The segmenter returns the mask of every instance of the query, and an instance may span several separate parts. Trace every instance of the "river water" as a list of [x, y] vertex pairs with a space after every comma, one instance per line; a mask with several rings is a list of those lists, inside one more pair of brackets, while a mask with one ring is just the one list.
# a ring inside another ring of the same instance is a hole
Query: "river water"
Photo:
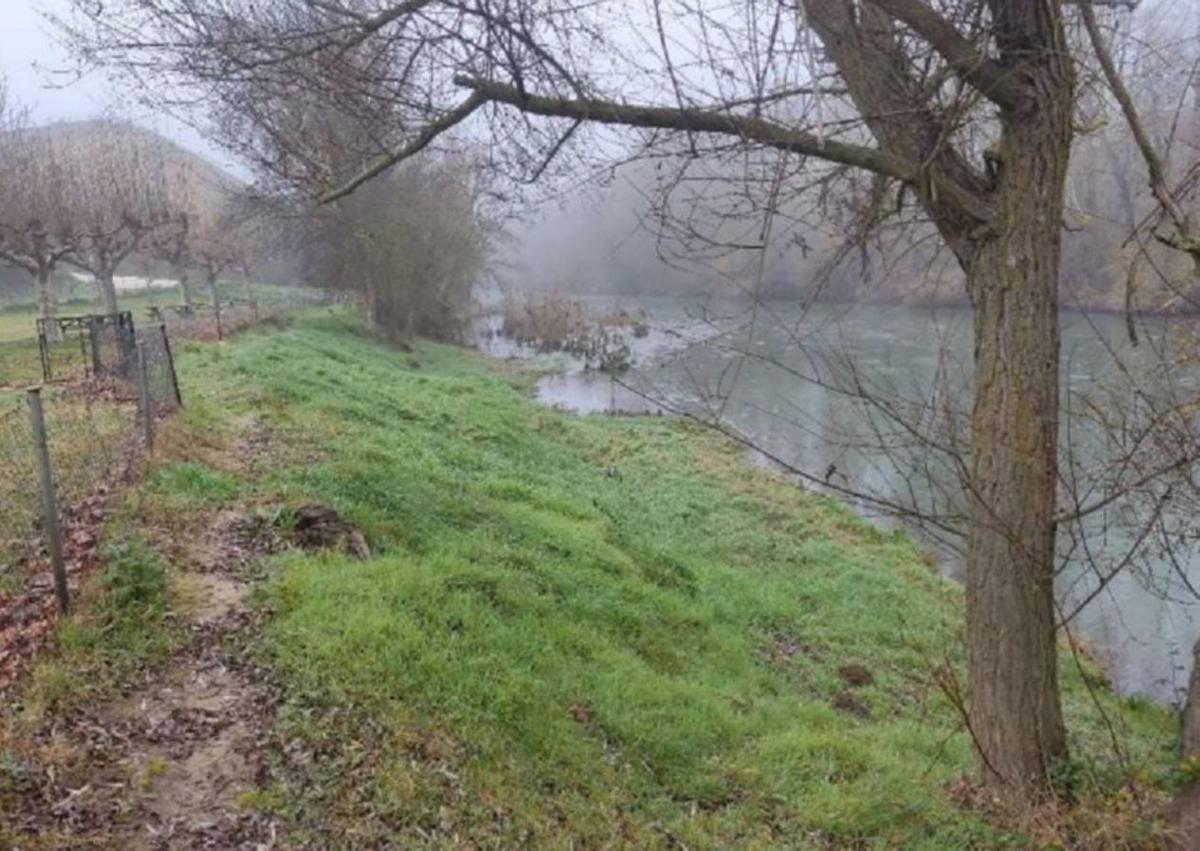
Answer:
[[[585, 414], [681, 412], [724, 426], [747, 442], [749, 459], [786, 471], [803, 471], [810, 486], [831, 485], [937, 511], [951, 511], [961, 496], [943, 482], [941, 466], [911, 444], [880, 409], [845, 391], [865, 388], [913, 421], [939, 416], [963, 423], [968, 409], [972, 336], [969, 311], [853, 305], [742, 304], [730, 301], [639, 298], [589, 299], [598, 310], [617, 308], [646, 315], [649, 334], [630, 341], [634, 351], [634, 369], [616, 379], [564, 357], [537, 387], [542, 402]], [[1084, 547], [1064, 539], [1057, 591], [1062, 611], [1073, 613], [1069, 626], [1094, 650], [1118, 690], [1170, 702], [1178, 700], [1187, 683], [1192, 645], [1200, 631], [1200, 608], [1187, 583], [1200, 587], [1200, 558], [1176, 558], [1174, 565], [1144, 550], [1139, 562], [1098, 588], [1097, 570], [1120, 559], [1133, 534], [1093, 517]], [[1140, 326], [1140, 346], [1131, 347], [1122, 317], [1064, 314], [1062, 351], [1064, 403], [1150, 363], [1156, 351], [1171, 351], [1178, 329], [1158, 320]], [[961, 577], [960, 539], [928, 526], [915, 530], [926, 537], [947, 576]], [[1062, 439], [1086, 466], [1098, 443], [1084, 425], [1068, 425], [1072, 440]], [[872, 502], [846, 497], [856, 510], [882, 524], [901, 522]], [[484, 347], [503, 357], [535, 356], [488, 333]], [[1121, 406], [1120, 393], [1103, 401]]]

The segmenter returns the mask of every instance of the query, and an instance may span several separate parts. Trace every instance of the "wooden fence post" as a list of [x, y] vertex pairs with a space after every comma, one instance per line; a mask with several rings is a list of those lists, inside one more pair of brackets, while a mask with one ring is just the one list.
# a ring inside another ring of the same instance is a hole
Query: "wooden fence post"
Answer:
[[48, 445], [43, 406], [39, 388], [32, 388], [27, 393], [39, 478], [39, 485], [43, 506], [44, 523], [54, 576], [55, 591], [61, 614], [66, 615], [69, 610], [69, 594], [63, 550], [62, 534]]

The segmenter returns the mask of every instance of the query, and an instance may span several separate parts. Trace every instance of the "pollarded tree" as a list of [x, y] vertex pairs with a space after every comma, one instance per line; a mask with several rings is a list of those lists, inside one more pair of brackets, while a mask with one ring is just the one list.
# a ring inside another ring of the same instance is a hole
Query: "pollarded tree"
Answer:
[[208, 210], [204, 213], [196, 216], [189, 238], [192, 263], [202, 272], [213, 308], [219, 310], [219, 292], [217, 286], [220, 277], [228, 271], [244, 264], [247, 254], [247, 249], [243, 236], [243, 223], [230, 206]]
[[172, 162], [166, 142], [159, 137], [123, 123], [105, 121], [50, 127], [44, 131], [63, 162], [68, 181], [64, 193], [71, 203], [74, 249], [65, 261], [93, 275], [106, 313], [117, 313], [118, 306], [114, 277], [122, 262], [141, 247], [148, 236], [172, 224], [177, 214], [174, 172], [180, 167]]
[[142, 247], [141, 252], [167, 263], [179, 286], [181, 305], [185, 308], [192, 304], [191, 279], [191, 216], [187, 210], [177, 210], [164, 225], [157, 229]]
[[56, 315], [57, 306], [52, 277], [58, 265], [74, 249], [73, 207], [66, 193], [66, 174], [55, 149], [44, 134], [28, 128], [19, 113], [7, 105], [3, 84], [0, 80], [0, 261], [22, 269], [29, 274], [35, 283], [40, 318], [50, 318]]
[[275, 125], [271, 98], [290, 90], [333, 103], [349, 89], [362, 94], [364, 127], [385, 103], [391, 124], [370, 138], [379, 154], [349, 181], [328, 173], [324, 202], [337, 200], [467, 121], [491, 134], [495, 162], [527, 180], [544, 176], [555, 159], [585, 150], [615, 158], [627, 154], [620, 138], [594, 129], [604, 125], [632, 132], [640, 153], [666, 151], [694, 157], [706, 151], [743, 150], [747, 162], [776, 160], [779, 179], [797, 187], [817, 187], [856, 172], [872, 176], [872, 197], [919, 208], [961, 266], [974, 315], [974, 374], [968, 466], [967, 633], [970, 692], [969, 722], [981, 776], [1000, 789], [1038, 788], [1067, 749], [1058, 686], [1053, 580], [1057, 516], [1059, 401], [1059, 270], [1065, 181], [1074, 130], [1075, 68], [1065, 0], [759, 0], [733, 5], [715, 0], [574, 3], [569, 0], [510, 0], [469, 5], [443, 0], [295, 0], [123, 0], [100, 9], [76, 0], [79, 19], [65, 28], [86, 55], [125, 69], [151, 91], [183, 84], [221, 106], [213, 116], [228, 145], [264, 163], [321, 172], [320, 165]]

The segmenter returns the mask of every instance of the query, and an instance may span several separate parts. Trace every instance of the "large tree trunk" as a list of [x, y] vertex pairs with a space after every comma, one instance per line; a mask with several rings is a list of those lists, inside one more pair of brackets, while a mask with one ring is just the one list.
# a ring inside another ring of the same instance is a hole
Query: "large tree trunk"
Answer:
[[1181, 758], [1200, 757], [1200, 640], [1193, 646], [1193, 663], [1186, 700], [1182, 713], [1180, 751]]
[[51, 268], [47, 265], [40, 265], [35, 277], [38, 299], [39, 317], [43, 319], [50, 319], [55, 317], [57, 313], [57, 298], [53, 288], [51, 277]]
[[110, 315], [118, 313], [119, 309], [114, 280], [114, 270], [103, 270], [93, 275], [101, 298], [103, 313]]
[[[57, 314], [57, 296], [54, 291], [52, 279], [52, 267], [46, 263], [39, 263], [34, 276], [37, 294], [39, 318], [47, 320], [55, 318]], [[45, 325], [45, 332], [50, 342], [58, 342], [61, 338], [60, 327], [55, 323]]]
[[[1181, 790], [1172, 806], [1171, 819], [1176, 835], [1177, 847], [1184, 849], [1200, 849], [1200, 780], [1192, 780]], [[1186, 701], [1183, 708], [1181, 722], [1180, 756], [1183, 760], [1200, 759], [1200, 640], [1193, 646], [1193, 664]]]
[[1029, 69], [1037, 105], [1029, 114], [1003, 114], [995, 219], [965, 264], [974, 310], [975, 351], [970, 528], [967, 564], [967, 622], [971, 725], [982, 775], [993, 784], [1017, 791], [1044, 784], [1048, 765], [1065, 754], [1065, 735], [1059, 699], [1053, 581], [1056, 500], [1059, 360], [1058, 289], [1064, 185], [1071, 139], [1071, 71], [1053, 57]]
[[180, 300], [183, 307], [190, 307], [192, 300], [192, 295], [190, 285], [190, 279], [187, 267], [181, 264], [177, 264], [174, 271], [179, 284], [181, 297]]

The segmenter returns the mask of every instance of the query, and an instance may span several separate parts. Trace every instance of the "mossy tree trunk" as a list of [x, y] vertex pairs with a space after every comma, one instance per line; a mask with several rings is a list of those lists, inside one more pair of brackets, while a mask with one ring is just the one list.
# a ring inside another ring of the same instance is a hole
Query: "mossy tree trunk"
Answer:
[[1030, 116], [1018, 113], [1004, 115], [995, 203], [996, 220], [965, 263], [974, 314], [974, 393], [971, 424], [970, 527], [967, 558], [967, 623], [971, 729], [982, 775], [1010, 787], [1043, 781], [1048, 765], [1065, 754], [1065, 735], [1058, 690], [1056, 634], [1053, 588], [1059, 412], [1059, 355], [1058, 290], [1064, 186], [1071, 135], [1071, 86], [1069, 69], [1049, 60], [1036, 72], [1039, 107]]

